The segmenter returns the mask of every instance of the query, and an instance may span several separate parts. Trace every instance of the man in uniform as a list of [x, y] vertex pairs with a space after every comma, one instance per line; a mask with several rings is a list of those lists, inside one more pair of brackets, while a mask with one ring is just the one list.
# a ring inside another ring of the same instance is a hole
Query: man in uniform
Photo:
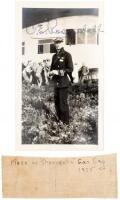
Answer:
[[63, 39], [61, 38], [56, 38], [54, 41], [55, 46], [56, 48], [56, 52], [53, 56], [51, 66], [49, 75], [51, 76], [54, 83], [54, 97], [56, 113], [58, 117], [59, 120], [66, 124], [69, 124], [69, 108], [67, 100], [68, 96], [68, 89], [70, 85], [73, 68], [73, 64], [71, 54], [64, 50], [63, 45]]

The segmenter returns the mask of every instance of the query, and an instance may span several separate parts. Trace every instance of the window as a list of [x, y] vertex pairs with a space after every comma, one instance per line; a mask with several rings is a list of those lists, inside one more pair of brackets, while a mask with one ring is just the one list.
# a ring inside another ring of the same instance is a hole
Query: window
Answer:
[[56, 51], [54, 43], [53, 45], [53, 40], [51, 39], [48, 39], [44, 40], [38, 40], [38, 54], [51, 53], [55, 53]]
[[38, 54], [43, 54], [43, 45], [38, 45]]
[[78, 29], [77, 32], [77, 44], [84, 44], [85, 42], [85, 30], [81, 28], [82, 29]]
[[89, 29], [91, 28], [87, 29], [87, 43], [90, 44], [97, 44], [97, 38], [96, 35], [97, 37], [96, 30], [93, 28]]
[[50, 44], [50, 53], [55, 53], [56, 52], [55, 45], [54, 44]]
[[22, 55], [25, 55], [25, 42], [22, 42]]
[[73, 29], [67, 29], [66, 32], [66, 45], [74, 45], [75, 43], [75, 30]]
[[50, 44], [42, 44], [40, 45], [39, 43], [38, 48], [38, 54], [49, 53], [50, 53]]
[[43, 53], [49, 53], [50, 51], [50, 44], [44, 44], [43, 47]]

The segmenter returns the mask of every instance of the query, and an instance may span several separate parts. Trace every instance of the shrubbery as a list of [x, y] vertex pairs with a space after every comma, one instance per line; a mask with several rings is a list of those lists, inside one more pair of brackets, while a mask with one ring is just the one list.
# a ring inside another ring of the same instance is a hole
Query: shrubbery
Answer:
[[62, 123], [57, 120], [57, 116], [55, 114], [54, 102], [53, 93], [53, 87], [49, 86], [43, 86], [40, 88], [23, 83], [22, 94], [22, 143], [25, 144], [97, 144], [97, 138], [98, 132], [97, 134], [98, 124], [98, 96], [97, 92], [98, 84], [96, 83], [91, 85], [87, 85], [81, 86], [79, 85], [71, 86], [69, 93], [69, 97], [68, 102], [69, 100], [70, 118], [70, 122], [69, 126]]

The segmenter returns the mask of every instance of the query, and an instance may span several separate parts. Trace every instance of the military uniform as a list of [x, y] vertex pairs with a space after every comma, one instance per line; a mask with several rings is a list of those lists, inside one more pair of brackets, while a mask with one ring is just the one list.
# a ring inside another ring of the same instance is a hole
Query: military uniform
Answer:
[[68, 96], [68, 89], [70, 85], [70, 79], [73, 69], [73, 64], [71, 54], [65, 51], [64, 48], [61, 48], [59, 52], [59, 53], [54, 54], [52, 60], [51, 69], [49, 70], [57, 70], [58, 74], [59, 75], [53, 75], [53, 77], [52, 79], [54, 83], [54, 96], [56, 112], [59, 119], [60, 120], [67, 124], [69, 123], [69, 108], [67, 100]]

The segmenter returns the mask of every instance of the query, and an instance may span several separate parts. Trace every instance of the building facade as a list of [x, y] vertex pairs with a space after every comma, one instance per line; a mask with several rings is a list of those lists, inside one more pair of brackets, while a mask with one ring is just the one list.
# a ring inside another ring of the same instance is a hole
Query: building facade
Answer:
[[64, 46], [65, 50], [71, 53], [73, 60], [74, 66], [74, 73], [77, 73], [75, 72], [83, 63], [86, 65], [90, 68], [99, 68], [102, 66], [103, 58], [103, 36], [102, 25], [100, 21], [98, 16], [86, 15], [87, 16], [84, 15], [80, 16], [74, 16], [62, 17], [58, 18], [32, 26], [25, 28], [22, 31], [22, 56], [23, 62], [26, 62], [27, 60], [31, 60], [35, 62], [42, 62], [42, 60], [48, 58], [51, 60], [53, 55], [55, 51], [53, 41], [56, 37], [62, 37], [64, 40]]

